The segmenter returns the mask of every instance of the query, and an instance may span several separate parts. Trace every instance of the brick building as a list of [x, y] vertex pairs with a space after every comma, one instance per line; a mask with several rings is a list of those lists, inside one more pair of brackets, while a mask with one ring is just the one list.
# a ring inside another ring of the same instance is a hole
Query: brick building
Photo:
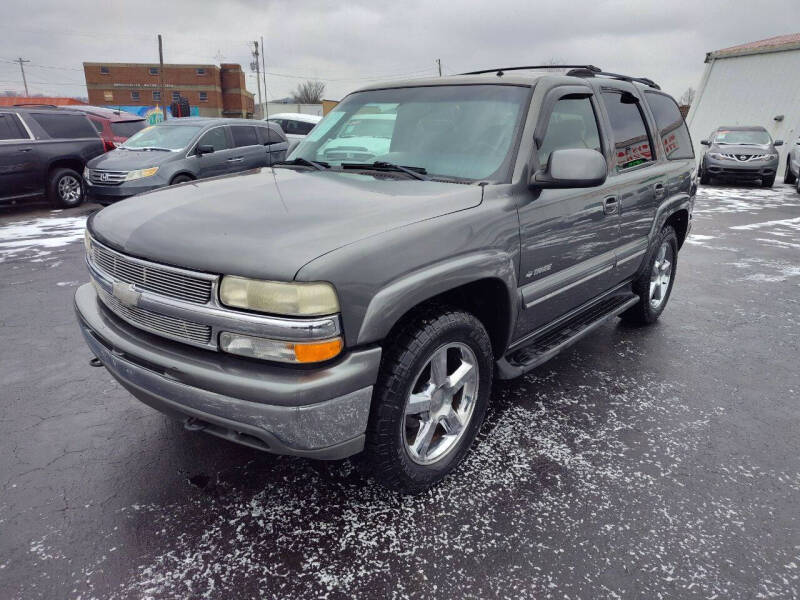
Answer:
[[179, 95], [188, 99], [193, 114], [210, 117], [253, 117], [254, 95], [246, 90], [245, 75], [240, 65], [225, 63], [218, 65], [164, 64], [163, 85], [165, 98], [161, 99], [161, 75], [159, 64], [127, 63], [109, 63], [83, 62], [89, 105], [116, 107], [139, 107], [169, 106]]

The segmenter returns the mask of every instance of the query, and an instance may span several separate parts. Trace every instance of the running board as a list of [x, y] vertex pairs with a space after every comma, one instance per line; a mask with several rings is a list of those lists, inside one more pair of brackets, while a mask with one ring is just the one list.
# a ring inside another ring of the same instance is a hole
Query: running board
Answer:
[[640, 299], [637, 295], [628, 293], [613, 296], [594, 305], [575, 316], [557, 328], [543, 334], [525, 346], [510, 353], [497, 361], [497, 376], [501, 379], [510, 379], [521, 375], [544, 363], [605, 323], [637, 303]]

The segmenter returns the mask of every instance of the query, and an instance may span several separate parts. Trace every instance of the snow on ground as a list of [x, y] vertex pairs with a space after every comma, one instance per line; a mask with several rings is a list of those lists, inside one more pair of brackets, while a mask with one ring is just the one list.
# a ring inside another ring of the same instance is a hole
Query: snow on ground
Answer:
[[83, 238], [87, 216], [61, 216], [61, 211], [52, 211], [51, 216], [13, 222], [0, 227], [0, 262], [13, 258], [22, 258], [37, 261], [54, 259], [53, 253], [71, 243], [79, 241]]

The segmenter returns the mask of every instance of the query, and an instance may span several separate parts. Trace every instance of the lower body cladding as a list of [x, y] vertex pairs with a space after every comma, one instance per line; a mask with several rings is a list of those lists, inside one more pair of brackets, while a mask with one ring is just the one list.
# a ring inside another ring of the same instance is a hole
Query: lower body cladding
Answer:
[[380, 347], [350, 352], [333, 364], [310, 370], [287, 368], [216, 352], [193, 348], [137, 330], [112, 315], [102, 306], [92, 285], [87, 283], [76, 291], [75, 306], [82, 332], [91, 350], [120, 384], [141, 401], [162, 412], [181, 419], [188, 429], [204, 431], [213, 435], [273, 453], [332, 460], [344, 458], [362, 451], [374, 384], [377, 377], [381, 353]]

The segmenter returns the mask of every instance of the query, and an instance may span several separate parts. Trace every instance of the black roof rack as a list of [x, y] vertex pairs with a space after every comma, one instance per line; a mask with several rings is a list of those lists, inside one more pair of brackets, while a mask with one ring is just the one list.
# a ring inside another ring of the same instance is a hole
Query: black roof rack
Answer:
[[629, 82], [637, 82], [648, 86], [655, 89], [660, 90], [660, 86], [650, 79], [642, 77], [634, 77], [613, 73], [579, 67], [569, 70], [566, 75], [580, 77], [590, 77], [601, 76]]
[[475, 75], [496, 72], [498, 76], [502, 76], [505, 71], [529, 70], [544, 69], [582, 69], [594, 72], [602, 72], [601, 69], [593, 65], [535, 65], [533, 66], [523, 66], [487, 69], [463, 73], [460, 75]]
[[56, 105], [43, 103], [17, 103], [12, 106], [17, 107], [41, 107], [54, 108], [58, 108]]

